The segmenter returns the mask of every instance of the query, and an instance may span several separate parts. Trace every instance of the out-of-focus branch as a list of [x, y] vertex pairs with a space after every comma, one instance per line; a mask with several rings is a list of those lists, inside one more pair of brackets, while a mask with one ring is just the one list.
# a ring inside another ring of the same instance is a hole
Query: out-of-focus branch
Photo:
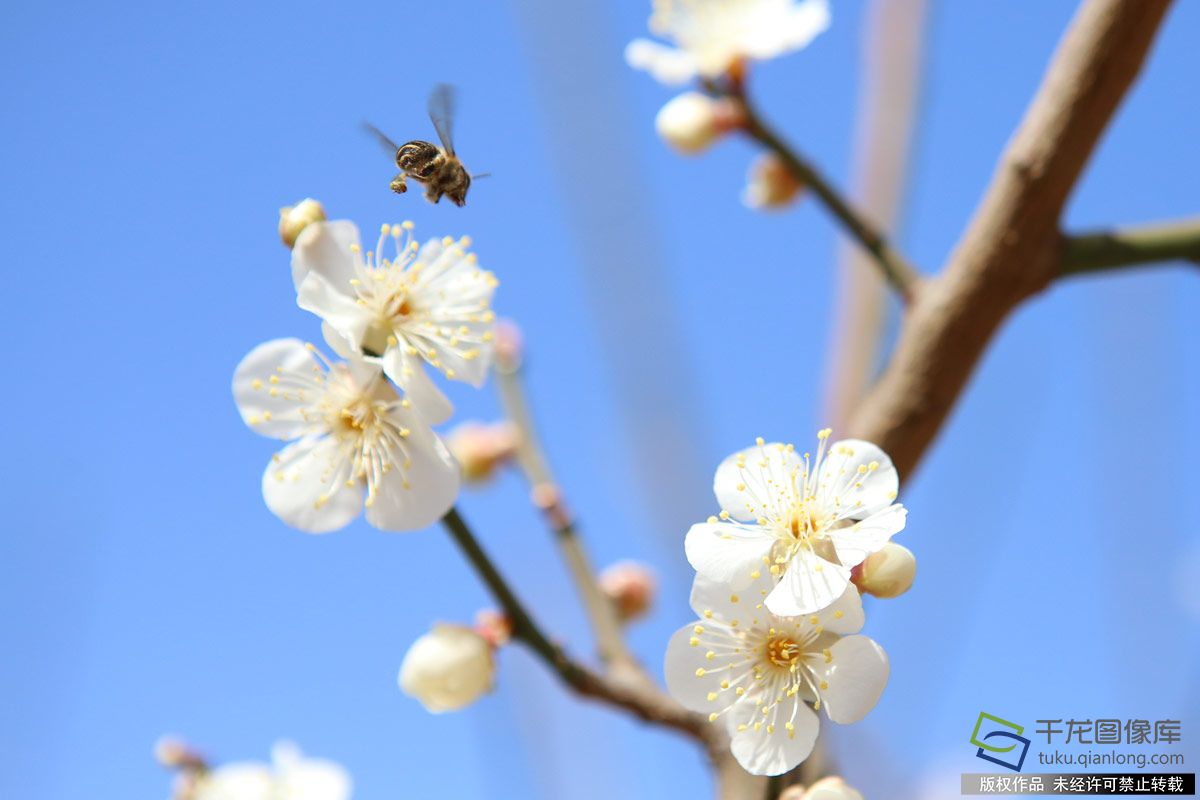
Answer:
[[573, 518], [554, 479], [539, 441], [522, 380], [519, 356], [507, 354], [498, 348], [495, 372], [501, 399], [507, 415], [518, 431], [517, 460], [530, 485], [533, 502], [540, 508], [554, 533], [561, 554], [582, 601], [597, 640], [597, 648], [602, 661], [634, 661], [624, 641], [623, 633], [613, 605], [599, 588], [595, 575], [576, 530]]
[[[865, 11], [865, 27], [861, 42], [862, 82], [860, 87], [856, 123], [852, 197], [857, 206], [892, 237], [900, 217], [915, 117], [919, 98], [924, 34], [928, 0], [874, 0]], [[839, 241], [838, 283], [826, 385], [824, 424], [842, 431], [852, 410], [865, 395], [876, 373], [887, 314], [886, 289], [867, 252], [850, 240]]]
[[817, 168], [775, 133], [764, 121], [745, 91], [744, 83], [736, 78], [727, 92], [741, 104], [744, 119], [742, 125], [744, 132], [776, 155], [802, 184], [809, 189], [841, 224], [845, 230], [872, 258], [889, 284], [906, 302], [910, 301], [920, 279], [919, 273], [899, 252], [894, 249], [876, 225], [849, 204]]
[[1065, 276], [1092, 273], [1177, 260], [1188, 260], [1200, 266], [1200, 217], [1177, 221], [1086, 232], [1067, 236], [1064, 241], [1061, 274]]
[[1062, 210], [1105, 127], [1140, 70], [1171, 0], [1087, 0], [1077, 13], [1056, 52], [1035, 97], [1002, 158], [981, 203], [941, 275], [924, 283], [908, 310], [895, 351], [883, 375], [851, 420], [850, 433], [878, 443], [890, 454], [901, 474], [907, 476], [938, 433], [996, 329], [1021, 301], [1045, 288], [1061, 271], [1062, 244], [1059, 229]]

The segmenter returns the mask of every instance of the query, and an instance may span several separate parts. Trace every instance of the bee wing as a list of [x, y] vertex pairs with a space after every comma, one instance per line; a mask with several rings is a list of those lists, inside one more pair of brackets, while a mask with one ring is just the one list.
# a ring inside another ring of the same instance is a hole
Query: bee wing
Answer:
[[453, 87], [447, 84], [438, 84], [433, 90], [428, 101], [428, 113], [445, 151], [451, 155], [455, 153], [452, 136], [452, 130], [455, 112], [455, 91]]
[[362, 125], [365, 131], [373, 135], [388, 152], [389, 156], [395, 158], [400, 147], [380, 130], [368, 122], [364, 121]]

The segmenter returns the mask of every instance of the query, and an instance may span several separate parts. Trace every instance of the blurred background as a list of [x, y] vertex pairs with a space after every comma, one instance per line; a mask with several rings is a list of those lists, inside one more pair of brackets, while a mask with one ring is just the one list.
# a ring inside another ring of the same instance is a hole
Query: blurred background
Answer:
[[[655, 564], [663, 585], [654, 615], [631, 630], [634, 646], [657, 673], [668, 634], [689, 619], [683, 533], [714, 510], [709, 485], [718, 460], [760, 435], [805, 446], [821, 423], [838, 234], [813, 202], [776, 215], [747, 211], [738, 200], [753, 148], [733, 140], [694, 160], [675, 156], [653, 134], [653, 115], [672, 92], [623, 64], [624, 43], [645, 33], [648, 4], [477, 3], [209, 3], [10, 4], [0, 34], [0, 84], [6, 116], [1, 205], [9, 242], [0, 330], [9, 344], [0, 576], [4, 657], [0, 662], [0, 796], [28, 798], [165, 797], [170, 778], [151, 758], [160, 734], [182, 734], [218, 760], [265, 758], [278, 737], [347, 766], [359, 797], [706, 797], [709, 775], [692, 743], [573, 700], [520, 648], [503, 651], [498, 691], [465, 712], [433, 717], [395, 687], [405, 648], [435, 620], [467, 621], [489, 601], [441, 530], [387, 535], [362, 524], [319, 538], [288, 530], [264, 508], [258, 480], [273, 445], [243, 428], [228, 390], [234, 365], [255, 343], [278, 336], [318, 337], [318, 321], [295, 306], [276, 210], [309, 194], [366, 230], [408, 217], [422, 236], [471, 234], [482, 262], [501, 278], [496, 308], [525, 331], [529, 383], [545, 442], [598, 566], [629, 556]], [[870, 797], [952, 797], [960, 772], [980, 770], [967, 739], [981, 709], [1008, 719], [1126, 717], [1181, 719], [1190, 767], [1200, 755], [1200, 546], [1194, 458], [1200, 444], [1196, 271], [1178, 265], [1063, 283], [1027, 305], [1006, 325], [941, 437], [902, 493], [910, 524], [898, 539], [918, 555], [918, 584], [900, 599], [870, 603], [866, 631], [891, 653], [892, 681], [873, 714], [829, 739], [842, 772]], [[925, 270], [936, 270], [967, 220], [1076, 5], [1070, 0], [1035, 3], [931, 3], [900, 245]], [[1196, 212], [1200, 4], [1179, 3], [1069, 206], [1069, 223], [1081, 227], [1176, 217]], [[832, 29], [806, 50], [757, 68], [753, 88], [767, 116], [842, 185], [849, 183], [856, 102], [863, 63], [863, 2], [838, 0]], [[591, 644], [552, 545], [517, 476], [505, 476], [460, 504], [491, 551], [551, 629], [581, 655]], [[462, 209], [389, 193], [390, 162], [357, 127], [366, 117], [400, 140], [431, 137], [424, 96], [440, 80], [460, 86], [457, 148], [471, 170], [492, 172]], [[452, 385], [458, 420], [498, 415], [495, 392]]]

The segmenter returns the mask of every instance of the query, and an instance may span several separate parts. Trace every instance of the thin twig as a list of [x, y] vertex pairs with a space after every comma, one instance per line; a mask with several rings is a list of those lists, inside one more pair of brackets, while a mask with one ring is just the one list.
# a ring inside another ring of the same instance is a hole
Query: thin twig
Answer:
[[1088, 232], [1066, 236], [1060, 274], [1064, 276], [1093, 273], [1134, 266], [1181, 260], [1186, 260], [1200, 266], [1200, 217], [1177, 221]]
[[704, 744], [711, 756], [716, 757], [727, 745], [722, 728], [709, 723], [707, 718], [683, 708], [651, 682], [643, 679], [640, 673], [625, 671], [608, 676], [599, 675], [573, 659], [543, 632], [494, 565], [456, 509], [451, 509], [443, 519], [443, 524], [459, 548], [500, 605], [511, 623], [513, 639], [527, 646], [569, 687], [581, 695], [627, 710], [644, 721], [679, 731]]
[[[813, 192], [826, 208], [842, 225], [848, 234], [871, 255], [885, 279], [906, 303], [910, 301], [920, 279], [920, 274], [888, 241], [877, 227], [849, 204], [817, 168], [789, 145], [766, 124], [750, 99], [741, 80], [735, 80], [725, 92], [740, 104], [743, 116], [742, 130], [776, 155], [802, 184]], [[723, 91], [713, 85], [709, 85], [710, 91]]]
[[502, 403], [508, 417], [518, 430], [517, 460], [530, 485], [533, 501], [542, 511], [554, 533], [560, 552], [579, 594], [596, 637], [599, 655], [605, 663], [617, 660], [633, 661], [624, 639], [613, 603], [601, 592], [570, 513], [540, 445], [522, 380], [519, 361], [498, 356], [495, 372]]

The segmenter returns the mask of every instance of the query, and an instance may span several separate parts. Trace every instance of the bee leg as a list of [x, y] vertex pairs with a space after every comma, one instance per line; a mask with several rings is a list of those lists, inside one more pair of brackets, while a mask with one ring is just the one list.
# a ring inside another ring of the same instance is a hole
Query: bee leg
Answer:
[[406, 177], [404, 173], [400, 173], [391, 181], [390, 186], [391, 190], [397, 194], [401, 194], [407, 191]]
[[427, 185], [425, 195], [427, 200], [436, 205], [440, 200], [443, 194], [443, 192], [433, 183]]

